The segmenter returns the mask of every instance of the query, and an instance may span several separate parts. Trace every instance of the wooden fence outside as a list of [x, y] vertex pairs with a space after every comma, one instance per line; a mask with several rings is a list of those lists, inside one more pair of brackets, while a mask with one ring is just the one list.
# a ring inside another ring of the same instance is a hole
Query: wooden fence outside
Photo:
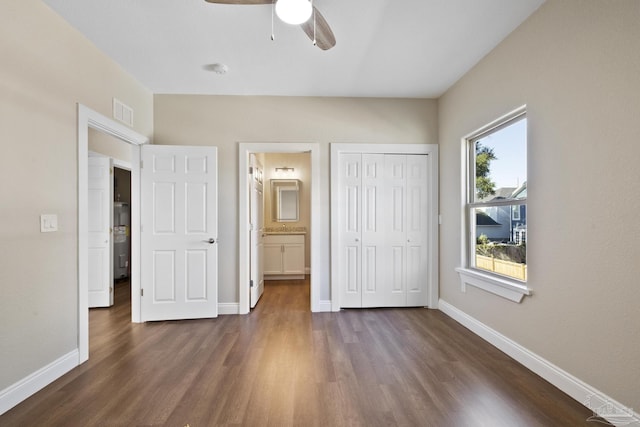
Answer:
[[476, 255], [476, 266], [477, 268], [493, 272], [510, 277], [525, 281], [527, 280], [527, 265], [485, 256], [480, 255]]

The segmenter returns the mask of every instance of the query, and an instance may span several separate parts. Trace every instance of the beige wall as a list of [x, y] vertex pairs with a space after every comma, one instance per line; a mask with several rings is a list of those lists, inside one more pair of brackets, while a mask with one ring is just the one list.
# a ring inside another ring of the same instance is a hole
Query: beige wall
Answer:
[[[0, 258], [3, 271], [0, 304], [0, 391], [77, 347], [77, 207], [76, 102], [80, 102], [110, 117], [113, 96], [135, 108], [135, 130], [151, 137], [155, 118], [157, 144], [210, 145], [219, 147], [220, 183], [220, 302], [237, 302], [238, 240], [237, 205], [237, 142], [318, 142], [321, 146], [321, 203], [323, 228], [329, 230], [329, 142], [404, 143], [440, 143], [441, 205], [440, 280], [443, 299], [630, 407], [640, 408], [640, 312], [636, 306], [640, 298], [638, 251], [640, 198], [637, 193], [640, 125], [640, 3], [636, 0], [550, 0], [437, 102], [433, 100], [152, 95], [38, 0], [8, 0], [0, 3], [0, 140], [5, 154], [0, 159], [3, 180], [17, 185], [0, 185]], [[462, 294], [454, 268], [460, 264], [461, 137], [525, 102], [529, 113], [529, 284], [535, 293], [518, 305], [473, 288]], [[59, 232], [40, 234], [38, 217], [41, 213], [58, 213]], [[322, 277], [329, 278], [329, 255], [321, 254]], [[322, 282], [321, 299], [329, 299], [329, 282]]]
[[[329, 230], [329, 142], [403, 143], [422, 143], [433, 144], [437, 142], [437, 106], [435, 100], [403, 99], [363, 99], [347, 98], [216, 96], [177, 95], [154, 95], [154, 142], [158, 144], [199, 145], [218, 146], [220, 214], [219, 302], [238, 302], [238, 167], [238, 142], [315, 142], [321, 145], [320, 171], [321, 181], [321, 229]], [[329, 253], [320, 254], [321, 273], [320, 296], [322, 300], [330, 300], [329, 271]]]
[[88, 149], [91, 151], [102, 154], [109, 157], [131, 163], [131, 154], [132, 150], [130, 144], [97, 130], [90, 128], [88, 136]]
[[[640, 31], [640, 3], [636, 0], [605, 1], [548, 0], [544, 5], [439, 100], [441, 210], [444, 219], [440, 233], [441, 298], [636, 411], [640, 408], [640, 264], [638, 260], [640, 198], [637, 187], [640, 182]], [[461, 294], [459, 278], [453, 269], [460, 265], [461, 213], [461, 137], [524, 103], [528, 105], [528, 259], [529, 285], [535, 293], [520, 305], [471, 287]]]
[[[136, 131], [151, 137], [153, 126], [152, 95], [39, 0], [7, 0], [0, 3], [0, 142], [4, 154], [0, 158], [0, 167], [4, 184], [0, 186], [0, 261], [2, 268], [0, 313], [0, 391], [77, 348], [77, 136], [76, 103], [81, 103], [110, 117], [113, 97], [123, 100], [136, 110]], [[39, 214], [53, 213], [58, 215], [59, 232], [39, 233]]]
[[[264, 156], [263, 166], [264, 168], [265, 187], [264, 198], [265, 204], [264, 227], [278, 227], [284, 224], [293, 227], [306, 227], [307, 231], [305, 238], [305, 267], [310, 268], [310, 217], [311, 173], [310, 153], [269, 153]], [[280, 223], [276, 222], [274, 217], [273, 192], [270, 182], [271, 179], [296, 179], [300, 180], [299, 200], [299, 221], [295, 222]], [[275, 168], [285, 166], [294, 168], [294, 172], [284, 175], [280, 172], [276, 172]]]

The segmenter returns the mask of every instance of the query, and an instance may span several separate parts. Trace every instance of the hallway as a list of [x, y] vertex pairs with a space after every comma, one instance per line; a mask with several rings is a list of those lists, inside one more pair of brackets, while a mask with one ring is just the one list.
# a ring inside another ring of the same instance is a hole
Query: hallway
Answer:
[[593, 413], [438, 311], [423, 309], [346, 310], [338, 313], [310, 313], [308, 279], [300, 281], [267, 281], [264, 294], [255, 310], [247, 316], [222, 316], [216, 319], [131, 324], [128, 286], [116, 288], [116, 307], [90, 311], [90, 360], [0, 417], [1, 426], [142, 426], [205, 427], [222, 425], [265, 426], [514, 426], [561, 426], [594, 425], [585, 421]]

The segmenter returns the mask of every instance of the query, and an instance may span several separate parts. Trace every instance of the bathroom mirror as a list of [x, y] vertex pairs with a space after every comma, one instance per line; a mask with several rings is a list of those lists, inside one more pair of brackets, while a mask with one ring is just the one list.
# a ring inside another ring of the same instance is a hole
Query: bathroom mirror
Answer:
[[293, 179], [273, 179], [269, 182], [271, 183], [273, 215], [274, 222], [295, 222], [299, 221], [299, 190], [300, 184], [299, 180]]

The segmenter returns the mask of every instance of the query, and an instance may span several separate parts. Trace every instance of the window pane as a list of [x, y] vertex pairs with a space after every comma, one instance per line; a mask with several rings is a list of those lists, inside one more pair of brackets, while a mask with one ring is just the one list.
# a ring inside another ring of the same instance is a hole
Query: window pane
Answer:
[[526, 205], [506, 205], [504, 206], [491, 206], [480, 208], [474, 208], [470, 209], [472, 226], [475, 231], [475, 246], [472, 251], [474, 267], [523, 281], [527, 281], [526, 250]]
[[471, 141], [474, 147], [475, 181], [475, 187], [473, 195], [473, 202], [488, 202], [492, 200], [515, 199], [526, 199], [526, 188], [527, 172], [526, 165], [527, 137], [527, 123], [526, 118], [520, 118], [504, 127], [500, 128], [494, 132]]

